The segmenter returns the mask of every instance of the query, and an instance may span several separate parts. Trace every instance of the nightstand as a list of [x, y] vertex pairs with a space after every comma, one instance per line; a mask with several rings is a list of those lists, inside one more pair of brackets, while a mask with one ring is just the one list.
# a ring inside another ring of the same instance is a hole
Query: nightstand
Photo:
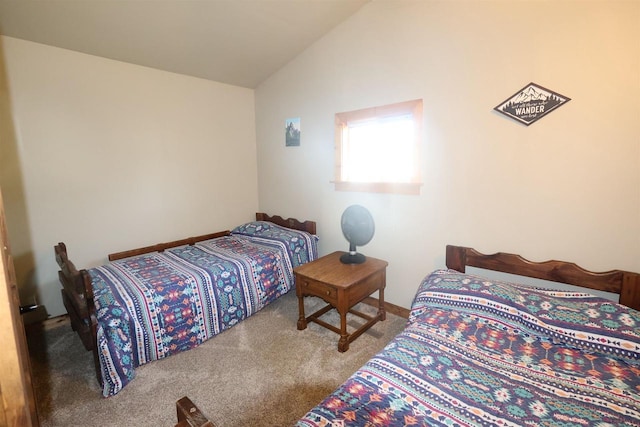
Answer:
[[[308, 322], [313, 322], [339, 334], [338, 351], [343, 352], [349, 350], [349, 344], [379, 320], [385, 320], [386, 316], [384, 306], [384, 289], [386, 285], [386, 272], [387, 262], [369, 256], [363, 264], [342, 264], [339, 258], [345, 252], [335, 252], [309, 263], [296, 267], [294, 271], [296, 278], [296, 292], [299, 304], [299, 318], [297, 324], [297, 330], [305, 330]], [[353, 309], [353, 307], [376, 291], [379, 293], [378, 313], [374, 316], [370, 316]], [[315, 296], [324, 300], [327, 305], [309, 316], [305, 316], [304, 303], [304, 296]], [[347, 326], [346, 317], [348, 312], [368, 321], [351, 334], [347, 333]], [[335, 308], [340, 315], [340, 329], [323, 321], [320, 317]]]

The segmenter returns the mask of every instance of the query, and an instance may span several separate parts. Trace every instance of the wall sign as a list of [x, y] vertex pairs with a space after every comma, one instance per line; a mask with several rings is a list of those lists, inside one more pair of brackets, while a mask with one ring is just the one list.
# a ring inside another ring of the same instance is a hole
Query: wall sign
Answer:
[[569, 101], [569, 98], [535, 84], [532, 82], [493, 109], [515, 120], [528, 126], [545, 115]]

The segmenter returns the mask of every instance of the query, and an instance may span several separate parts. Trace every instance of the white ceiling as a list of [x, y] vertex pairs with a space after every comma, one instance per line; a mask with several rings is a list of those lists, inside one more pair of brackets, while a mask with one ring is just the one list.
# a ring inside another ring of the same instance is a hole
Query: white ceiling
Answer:
[[371, 0], [0, 0], [0, 34], [108, 58], [249, 88], [254, 88], [310, 45]]

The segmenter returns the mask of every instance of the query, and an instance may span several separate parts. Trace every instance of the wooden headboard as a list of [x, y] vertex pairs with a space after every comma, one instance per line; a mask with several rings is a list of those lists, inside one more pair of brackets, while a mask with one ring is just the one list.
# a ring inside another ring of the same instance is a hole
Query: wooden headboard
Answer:
[[[108, 254], [109, 261], [114, 261], [120, 259], [152, 252], [160, 252], [170, 248], [185, 245], [192, 245], [198, 242], [224, 236], [230, 234], [229, 230], [224, 231], [163, 243], [153, 245], [124, 251], [115, 253]], [[277, 215], [271, 216], [265, 213], [256, 212], [256, 221], [268, 221], [284, 227], [307, 232], [311, 234], [316, 234], [316, 222], [311, 220], [301, 221], [294, 218], [289, 218], [285, 219]]]
[[316, 222], [309, 220], [302, 222], [294, 218], [289, 218], [285, 219], [277, 215], [271, 216], [265, 213], [258, 212], [256, 215], [256, 221], [268, 221], [284, 227], [290, 228], [298, 230], [305, 231], [311, 234], [316, 234]]
[[508, 273], [572, 285], [619, 294], [619, 302], [629, 307], [640, 310], [640, 274], [619, 270], [613, 270], [605, 272], [594, 272], [586, 270], [573, 263], [553, 260], [542, 262], [532, 262], [518, 255], [507, 253], [483, 254], [471, 248], [451, 245], [446, 246], [446, 264], [448, 268], [465, 273], [465, 267], [468, 266]]

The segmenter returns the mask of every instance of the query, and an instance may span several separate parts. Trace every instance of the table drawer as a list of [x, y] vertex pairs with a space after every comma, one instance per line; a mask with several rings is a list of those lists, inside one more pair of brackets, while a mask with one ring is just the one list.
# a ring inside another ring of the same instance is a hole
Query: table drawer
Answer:
[[385, 287], [385, 272], [383, 271], [374, 274], [355, 284], [348, 293], [349, 299], [349, 305], [352, 306], [361, 301], [375, 292]]
[[337, 290], [333, 287], [324, 283], [311, 280], [303, 278], [298, 278], [297, 281], [296, 286], [299, 286], [301, 290], [304, 294], [312, 295], [320, 297], [326, 300], [337, 300]]

